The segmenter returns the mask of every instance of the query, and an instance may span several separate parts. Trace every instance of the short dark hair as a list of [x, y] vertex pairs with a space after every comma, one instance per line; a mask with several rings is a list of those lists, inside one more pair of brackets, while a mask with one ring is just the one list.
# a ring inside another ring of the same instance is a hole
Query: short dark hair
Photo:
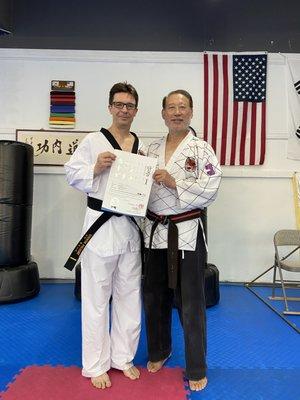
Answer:
[[126, 82], [121, 82], [114, 84], [109, 93], [109, 105], [112, 105], [114, 96], [117, 93], [128, 93], [134, 97], [136, 104], [136, 108], [138, 105], [138, 94], [135, 88], [130, 84]]
[[176, 89], [178, 90], [171, 91], [168, 95], [163, 98], [162, 105], [163, 109], [165, 109], [167, 98], [174, 94], [180, 94], [184, 96], [188, 99], [190, 107], [193, 108], [193, 100], [191, 95], [190, 94], [190, 93], [185, 90], [181, 89]]

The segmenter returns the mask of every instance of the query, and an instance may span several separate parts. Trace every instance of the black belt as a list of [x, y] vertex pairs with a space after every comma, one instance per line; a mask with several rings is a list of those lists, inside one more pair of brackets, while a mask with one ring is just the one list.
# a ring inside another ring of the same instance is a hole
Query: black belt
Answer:
[[[113, 216], [120, 217], [124, 214], [120, 214], [108, 211], [104, 211], [102, 209], [102, 200], [87, 196], [87, 206], [92, 209], [98, 211], [103, 211], [99, 217], [91, 226], [79, 241], [73, 250], [64, 266], [66, 268], [71, 271], [73, 270], [82, 252], [87, 244], [96, 232], [105, 222], [109, 220]], [[138, 226], [134, 218], [130, 216], [130, 218], [136, 225], [139, 228]], [[141, 243], [143, 243], [143, 240], [141, 236], [140, 228], [139, 231], [141, 239]]]
[[168, 286], [172, 289], [176, 289], [177, 285], [178, 265], [178, 229], [176, 225], [178, 223], [194, 219], [199, 218], [201, 214], [202, 209], [195, 209], [190, 211], [178, 214], [170, 215], [158, 215], [149, 210], [147, 212], [147, 218], [154, 222], [151, 229], [149, 243], [149, 250], [151, 252], [154, 233], [159, 223], [163, 225], [168, 225], [168, 248], [167, 252], [168, 258]]

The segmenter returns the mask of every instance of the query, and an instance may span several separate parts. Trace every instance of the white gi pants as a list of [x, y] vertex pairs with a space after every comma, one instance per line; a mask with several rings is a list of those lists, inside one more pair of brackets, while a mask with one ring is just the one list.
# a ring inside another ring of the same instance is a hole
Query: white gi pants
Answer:
[[[107, 257], [101, 257], [85, 247], [81, 262], [82, 318], [82, 360], [83, 366], [82, 375], [86, 377], [96, 377], [108, 371], [111, 367], [122, 370], [130, 368], [137, 349], [141, 326], [141, 296], [140, 291], [141, 281], [141, 257], [140, 252], [129, 252]], [[112, 295], [111, 312], [111, 325], [109, 318], [109, 300]]]

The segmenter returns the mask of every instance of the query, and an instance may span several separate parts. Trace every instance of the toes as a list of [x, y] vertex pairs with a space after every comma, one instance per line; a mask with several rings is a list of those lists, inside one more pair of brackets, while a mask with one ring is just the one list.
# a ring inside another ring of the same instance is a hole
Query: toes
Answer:
[[202, 379], [201, 382], [201, 389], [200, 390], [204, 389], [206, 386], [208, 382], [206, 377]]
[[207, 379], [206, 377], [198, 381], [191, 381], [190, 379], [189, 384], [190, 390], [194, 391], [198, 391], [202, 390], [206, 387], [207, 383]]
[[111, 381], [109, 380], [105, 382], [105, 384], [107, 388], [110, 387], [111, 387]]
[[137, 379], [138, 378], [140, 377], [140, 372], [137, 368], [133, 366], [133, 368], [132, 366], [133, 372]]
[[128, 369], [123, 371], [124, 375], [130, 379], [134, 380], [139, 378], [140, 376], [140, 371], [134, 366], [133, 366]]
[[104, 389], [110, 387], [111, 387], [111, 382], [108, 375], [106, 373], [97, 377], [93, 377], [91, 378], [91, 382], [93, 386], [99, 389]]
[[163, 367], [165, 363], [168, 359], [171, 356], [169, 355], [168, 357], [162, 360], [156, 362], [148, 361], [147, 365], [147, 369], [148, 371], [153, 373], [157, 372]]
[[91, 382], [93, 386], [100, 389], [101, 387], [102, 389], [102, 382], [100, 381], [95, 380], [91, 379]]
[[157, 363], [148, 362], [147, 366], [147, 370], [152, 373], [155, 373], [158, 372], [161, 368], [163, 366]]
[[148, 372], [152, 372], [152, 373], [156, 372], [156, 368], [155, 367], [151, 361], [150, 360], [147, 364], [147, 368]]

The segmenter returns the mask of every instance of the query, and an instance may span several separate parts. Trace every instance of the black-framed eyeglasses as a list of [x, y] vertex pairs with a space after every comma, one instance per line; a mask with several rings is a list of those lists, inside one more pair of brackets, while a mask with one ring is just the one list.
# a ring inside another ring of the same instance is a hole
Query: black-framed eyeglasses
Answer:
[[136, 105], [133, 103], [114, 102], [112, 102], [112, 104], [115, 108], [119, 109], [123, 109], [124, 107], [125, 106], [127, 110], [132, 110], [136, 109]]

